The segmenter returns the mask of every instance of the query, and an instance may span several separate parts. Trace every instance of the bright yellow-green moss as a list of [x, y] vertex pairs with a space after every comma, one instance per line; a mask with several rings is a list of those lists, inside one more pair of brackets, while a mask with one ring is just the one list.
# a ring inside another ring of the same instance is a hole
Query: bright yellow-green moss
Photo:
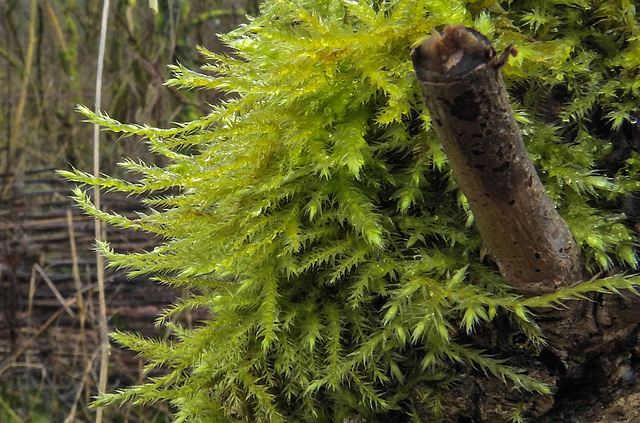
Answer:
[[[513, 386], [544, 393], [547, 388], [532, 378], [457, 341], [457, 333], [472, 331], [479, 320], [491, 319], [502, 309], [536, 342], [542, 341], [528, 308], [548, 305], [597, 290], [603, 292], [635, 286], [636, 278], [599, 279], [546, 297], [524, 300], [511, 293], [496, 274], [480, 262], [481, 243], [462, 195], [458, 192], [423, 105], [409, 54], [433, 29], [459, 22], [488, 34], [499, 51], [512, 41], [521, 53], [505, 67], [505, 75], [526, 142], [547, 189], [581, 245], [587, 269], [595, 274], [615, 264], [635, 270], [634, 236], [620, 209], [621, 198], [639, 187], [636, 178], [640, 163], [636, 155], [616, 174], [608, 177], [595, 166], [612, 148], [594, 120], [616, 129], [631, 122], [640, 102], [640, 26], [636, 17], [637, 1], [606, 1], [306, 0], [266, 0], [259, 18], [222, 38], [236, 50], [233, 56], [221, 56], [202, 50], [210, 63], [201, 74], [176, 65], [172, 86], [223, 90], [236, 95], [198, 120], [167, 129], [124, 124], [80, 108], [92, 120], [115, 132], [145, 136], [151, 150], [169, 159], [165, 168], [127, 161], [121, 165], [138, 176], [136, 184], [77, 172], [65, 175], [78, 182], [141, 195], [157, 212], [133, 220], [97, 211], [80, 188], [74, 193], [83, 208], [111, 224], [161, 234], [164, 244], [149, 252], [122, 256], [100, 246], [112, 265], [159, 277], [165, 283], [197, 287], [200, 294], [181, 300], [160, 319], [175, 335], [166, 343], [117, 332], [114, 339], [148, 358], [150, 368], [163, 367], [168, 373], [143, 385], [103, 396], [98, 403], [171, 401], [176, 408], [176, 421], [335, 421], [354, 412], [372, 421], [390, 410], [415, 417], [426, 409], [438, 415], [440, 393], [456, 379], [448, 363], [481, 369]], [[198, 306], [211, 311], [211, 319], [191, 330], [169, 323], [171, 314]]]

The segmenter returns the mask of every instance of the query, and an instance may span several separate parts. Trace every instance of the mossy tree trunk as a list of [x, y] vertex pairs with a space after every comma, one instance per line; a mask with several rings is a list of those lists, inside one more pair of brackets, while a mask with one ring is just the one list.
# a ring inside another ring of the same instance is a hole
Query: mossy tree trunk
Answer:
[[[510, 56], [518, 54], [510, 45], [499, 57], [487, 37], [473, 29], [456, 25], [446, 27], [442, 35], [436, 32], [412, 52], [413, 63], [432, 122], [457, 182], [467, 199], [483, 241], [505, 280], [519, 293], [527, 297], [549, 293], [583, 279], [579, 250], [567, 224], [558, 213], [540, 180], [525, 147], [509, 103], [500, 70]], [[625, 360], [635, 349], [640, 312], [634, 312], [640, 304], [637, 296], [630, 295], [617, 298], [610, 296], [591, 297], [592, 301], [576, 301], [559, 310], [538, 310], [538, 321], [548, 342], [543, 350], [533, 351], [517, 347], [518, 331], [508, 324], [497, 323], [471, 338], [475, 344], [505, 357], [555, 387], [555, 392], [547, 396], [535, 397], [504, 392], [504, 386], [479, 375], [448, 395], [450, 415], [485, 422], [501, 421], [504, 403], [522, 402], [530, 417], [541, 418], [554, 410], [554, 402], [577, 387], [596, 384], [609, 387], [634, 377]]]

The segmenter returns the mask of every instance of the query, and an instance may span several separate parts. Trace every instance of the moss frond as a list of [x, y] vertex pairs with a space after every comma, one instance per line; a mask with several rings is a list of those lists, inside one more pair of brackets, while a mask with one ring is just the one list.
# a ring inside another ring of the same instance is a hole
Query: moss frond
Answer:
[[[78, 111], [107, 130], [144, 139], [151, 151], [166, 158], [165, 167], [125, 160], [120, 164], [136, 182], [104, 176], [96, 177], [78, 170], [60, 173], [76, 183], [143, 196], [154, 210], [133, 219], [98, 210], [80, 187], [73, 197], [90, 215], [116, 226], [162, 235], [164, 243], [150, 251], [117, 255], [106, 243], [98, 246], [112, 266], [124, 268], [131, 274], [152, 274], [162, 283], [198, 288], [200, 294], [181, 299], [157, 320], [173, 333], [166, 342], [119, 332], [113, 339], [148, 358], [149, 368], [166, 372], [140, 385], [102, 396], [95, 404], [170, 402], [176, 407], [176, 421], [327, 421], [355, 413], [373, 420], [391, 409], [414, 417], [423, 410], [442, 416], [442, 393], [466, 372], [481, 371], [513, 387], [546, 394], [548, 387], [501, 360], [466, 345], [462, 338], [499, 314], [507, 315], [537, 345], [545, 341], [529, 309], [556, 306], [592, 292], [611, 293], [636, 289], [638, 276], [598, 278], [540, 297], [520, 298], [480, 261], [482, 244], [463, 196], [459, 193], [423, 105], [408, 53], [434, 29], [454, 22], [473, 26], [490, 35], [499, 50], [512, 41], [521, 53], [504, 68], [527, 146], [550, 196], [570, 226], [593, 275], [617, 265], [630, 270], [638, 268], [635, 234], [622, 208], [625, 198], [637, 192], [640, 161], [635, 153], [612, 174], [598, 169], [612, 147], [599, 128], [621, 130], [632, 124], [639, 97], [638, 23], [627, 5], [611, 0], [485, 2], [440, 0], [266, 0], [260, 16], [222, 37], [234, 55], [219, 55], [200, 49], [209, 64], [199, 73], [175, 64], [169, 85], [187, 89], [212, 89], [234, 94], [201, 118], [165, 129], [123, 123], [79, 105]], [[196, 308], [207, 310], [211, 317], [192, 330], [170, 323], [173, 315]]]

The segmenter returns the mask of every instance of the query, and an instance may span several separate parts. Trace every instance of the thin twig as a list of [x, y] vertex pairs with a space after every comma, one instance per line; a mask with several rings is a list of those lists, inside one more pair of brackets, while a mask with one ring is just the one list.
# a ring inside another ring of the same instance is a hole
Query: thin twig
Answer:
[[86, 330], [85, 332], [86, 315], [87, 315], [82, 295], [78, 295], [82, 289], [82, 283], [79, 270], [79, 263], [75, 239], [75, 231], [73, 225], [73, 217], [70, 209], [67, 209], [67, 219], [70, 247], [72, 258], [72, 269], [74, 281], [76, 289], [76, 293], [78, 296], [78, 308], [80, 324], [80, 337], [81, 343], [80, 347], [82, 351], [85, 364], [88, 359], [87, 351]]
[[84, 368], [83, 376], [77, 389], [71, 409], [69, 415], [65, 418], [64, 423], [70, 423], [74, 422], [75, 417], [76, 407], [80, 400], [81, 395], [88, 380], [94, 362], [100, 350], [96, 350], [92, 355], [91, 359], [86, 361], [85, 370]]
[[31, 272], [29, 288], [28, 300], [27, 321], [28, 327], [32, 327], [32, 322], [33, 300], [35, 295], [36, 285], [36, 273], [35, 268], [31, 268]]
[[34, 268], [41, 276], [45, 281], [58, 300], [63, 306], [67, 312], [71, 317], [75, 319], [75, 313], [66, 305], [66, 300], [62, 296], [58, 289], [55, 286], [49, 277], [39, 264], [34, 264]]
[[79, 266], [75, 238], [75, 232], [73, 224], [73, 217], [70, 209], [66, 209], [66, 214], [71, 254], [72, 256], [72, 270], [76, 291], [80, 328], [80, 341], [77, 347], [81, 352], [83, 361], [85, 368], [82, 378], [76, 392], [73, 403], [71, 406], [70, 412], [64, 422], [73, 422], [75, 418], [76, 409], [94, 363], [100, 351], [99, 349], [95, 350], [90, 360], [87, 351], [87, 343], [85, 327], [86, 319], [86, 311], [82, 294], [82, 283], [79, 270]]

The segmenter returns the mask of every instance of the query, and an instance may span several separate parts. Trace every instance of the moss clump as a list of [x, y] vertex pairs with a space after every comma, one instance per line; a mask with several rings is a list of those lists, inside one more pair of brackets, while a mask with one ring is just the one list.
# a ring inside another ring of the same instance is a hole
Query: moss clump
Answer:
[[[629, 125], [639, 99], [640, 29], [631, 8], [614, 1], [514, 1], [505, 6], [495, 1], [409, 0], [267, 0], [258, 18], [222, 38], [237, 51], [232, 58], [201, 50], [210, 62], [204, 75], [175, 65], [171, 86], [223, 90], [236, 96], [199, 119], [168, 129], [123, 124], [81, 108], [90, 120], [119, 133], [145, 136], [151, 150], [170, 159], [164, 168], [126, 160], [121, 166], [139, 177], [134, 184], [109, 177], [95, 178], [79, 171], [65, 175], [78, 182], [146, 196], [146, 203], [157, 211], [133, 220], [97, 211], [81, 189], [74, 191], [80, 205], [111, 224], [160, 234], [166, 241], [150, 252], [119, 255], [100, 245], [111, 265], [157, 276], [162, 283], [196, 288], [199, 294], [180, 300], [158, 320], [173, 331], [173, 339], [162, 342], [118, 332], [113, 338], [149, 359], [149, 368], [166, 368], [166, 375], [101, 398], [98, 403], [171, 401], [177, 410], [176, 421], [338, 421], [354, 412], [372, 421], [390, 411], [413, 416], [442, 413], [439, 398], [461, 373], [477, 367], [512, 386], [547, 393], [545, 384], [461, 343], [457, 334], [472, 331], [479, 321], [493, 319], [499, 311], [509, 315], [536, 344], [543, 340], [528, 308], [545, 306], [592, 291], [609, 291], [636, 285], [634, 278], [599, 279], [546, 296], [522, 300], [481, 262], [481, 242], [463, 196], [458, 191], [424, 109], [408, 53], [435, 28], [458, 22], [487, 34], [499, 51], [512, 40], [521, 53], [504, 68], [528, 148], [547, 189], [583, 249], [587, 268], [594, 273], [615, 265], [637, 268], [632, 231], [619, 207], [623, 198], [637, 188], [638, 158], [634, 155], [608, 176], [596, 167], [612, 149], [602, 130]], [[197, 307], [208, 309], [212, 318], [191, 330], [168, 322], [172, 314]]]

